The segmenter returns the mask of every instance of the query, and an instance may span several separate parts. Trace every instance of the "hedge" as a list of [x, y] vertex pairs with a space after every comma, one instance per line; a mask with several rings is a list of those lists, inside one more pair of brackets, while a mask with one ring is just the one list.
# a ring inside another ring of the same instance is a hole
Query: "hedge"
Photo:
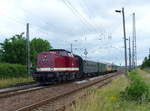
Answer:
[[24, 77], [28, 76], [27, 73], [27, 69], [25, 65], [15, 64], [5, 63], [1, 63], [0, 66], [0, 79], [11, 78]]

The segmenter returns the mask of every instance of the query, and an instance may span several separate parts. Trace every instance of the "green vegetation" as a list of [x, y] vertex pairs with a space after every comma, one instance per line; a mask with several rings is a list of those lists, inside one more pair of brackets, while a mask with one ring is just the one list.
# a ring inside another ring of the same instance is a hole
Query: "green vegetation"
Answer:
[[[26, 39], [24, 35], [24, 33], [20, 33], [22, 34], [17, 34], [13, 36], [13, 37], [9, 39], [5, 39], [4, 43], [1, 43], [0, 46], [1, 44], [0, 55], [0, 60], [1, 60], [0, 62], [3, 63], [3, 62], [6, 63], [19, 64], [26, 65], [27, 52], [26, 45]], [[31, 58], [32, 66], [35, 67], [36, 63], [37, 54], [44, 51], [47, 51], [52, 48], [50, 44], [47, 40], [45, 40], [38, 38], [39, 39], [34, 38], [30, 43], [31, 53], [30, 51], [31, 55]]]
[[26, 48], [26, 39], [27, 38], [23, 37], [23, 33], [22, 32], [19, 36], [18, 34], [9, 39], [5, 39], [4, 43], [2, 44], [1, 51], [2, 55], [1, 53], [2, 62], [10, 63], [15, 64], [20, 64], [25, 65], [26, 63], [26, 59], [25, 59], [27, 54], [25, 53], [27, 53]]
[[[0, 87], [3, 86], [13, 85], [19, 83], [29, 82], [33, 81], [30, 75], [27, 75], [27, 69], [26, 64], [27, 59], [26, 38], [24, 35], [24, 33], [20, 33], [22, 34], [17, 34], [12, 37], [8, 39], [5, 39], [3, 43], [0, 43], [0, 79]], [[48, 41], [39, 38], [35, 38], [28, 43], [30, 43], [31, 53], [30, 51], [31, 65], [32, 66], [31, 69], [33, 71], [35, 71], [36, 65], [36, 60], [38, 53], [45, 51], [47, 51], [52, 48], [52, 47]]]
[[149, 93], [150, 94], [148, 85], [144, 82], [144, 80], [140, 74], [137, 72], [133, 71], [131, 72], [130, 72], [128, 76], [130, 81], [129, 81], [130, 83], [128, 87], [126, 87], [125, 91], [121, 92], [121, 97], [124, 99], [133, 101], [141, 103], [142, 102], [149, 100], [149, 95], [150, 97]]
[[[77, 101], [75, 105], [72, 105], [71, 109], [67, 110], [70, 111], [70, 110], [73, 111], [149, 111], [150, 107], [150, 103], [148, 100], [147, 96], [150, 95], [146, 88], [146, 91], [145, 88], [150, 87], [150, 83], [149, 78], [150, 80], [150, 75], [140, 70], [138, 70], [138, 73], [134, 72], [131, 72], [129, 75], [129, 79], [128, 79], [123, 75], [122, 75], [114, 80], [113, 79], [112, 83], [100, 89], [91, 89], [86, 92], [87, 93], [90, 95], [85, 98], [83, 98]], [[139, 102], [137, 101], [141, 100], [141, 96], [138, 95], [142, 95], [145, 94], [145, 101]], [[143, 89], [144, 87], [144, 91], [137, 93], [140, 90], [138, 89]], [[128, 96], [134, 97], [136, 98], [129, 99], [128, 100]], [[124, 95], [127, 97], [122, 97], [123, 95], [123, 93], [125, 93], [129, 95]], [[139, 80], [142, 84], [143, 85], [137, 85], [138, 82], [139, 84]], [[134, 93], [139, 96], [137, 96], [131, 95]], [[133, 91], [136, 90], [138, 91]], [[121, 91], [122, 93], [120, 93]]]
[[15, 85], [19, 83], [21, 83], [32, 82], [33, 80], [31, 76], [27, 76], [25, 77], [11, 78], [4, 79], [0, 79], [0, 87], [10, 86]]
[[143, 70], [149, 73], [150, 73], [150, 68], [143, 68], [145, 69], [141, 69]]
[[141, 69], [148, 68], [150, 68], [150, 55], [147, 57], [145, 57], [143, 62], [141, 66]]
[[2, 63], [4, 64], [0, 64], [0, 77], [1, 79], [14, 78], [23, 77], [27, 77], [28, 75], [27, 74], [27, 70], [25, 69], [27, 69], [25, 65], [16, 64]]
[[29, 75], [27, 75], [27, 70], [25, 69], [27, 69], [25, 65], [16, 64], [2, 63], [4, 64], [0, 64], [0, 87], [8, 86], [10, 85], [14, 85], [18, 83], [22, 83], [29, 82], [33, 81], [32, 77]]

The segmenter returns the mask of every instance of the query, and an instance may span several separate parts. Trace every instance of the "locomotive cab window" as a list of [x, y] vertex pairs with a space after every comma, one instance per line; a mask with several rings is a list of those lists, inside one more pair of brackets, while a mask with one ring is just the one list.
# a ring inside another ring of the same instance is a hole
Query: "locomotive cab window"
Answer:
[[60, 51], [59, 54], [61, 56], [68, 56], [67, 52], [63, 51]]
[[57, 52], [53, 51], [48, 52], [52, 54], [57, 54]]
[[68, 53], [69, 58], [70, 57], [75, 57], [71, 54], [73, 53]]

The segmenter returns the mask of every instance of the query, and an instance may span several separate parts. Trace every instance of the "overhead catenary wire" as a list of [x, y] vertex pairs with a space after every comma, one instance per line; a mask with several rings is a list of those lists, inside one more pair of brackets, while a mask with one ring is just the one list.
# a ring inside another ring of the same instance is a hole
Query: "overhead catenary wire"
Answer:
[[[93, 27], [93, 25], [92, 25], [86, 20], [87, 19], [83, 17], [78, 11], [79, 10], [76, 10], [68, 0], [62, 0], [65, 5], [70, 9], [71, 9], [72, 13], [76, 16], [79, 17], [79, 18], [84, 25], [88, 28], [89, 32], [91, 32], [91, 28], [89, 28], [89, 26]], [[97, 34], [98, 34], [97, 30], [95, 30], [95, 27], [93, 28], [95, 31], [96, 33]], [[101, 35], [97, 35], [99, 36], [101, 37]]]
[[[33, 30], [33, 28], [36, 29], [40, 30], [39, 31], [37, 31], [46, 35], [49, 35], [49, 31], [45, 29], [42, 28], [44, 27], [42, 27], [37, 24], [32, 23], [30, 20], [29, 21], [28, 19], [26, 23], [25, 20], [20, 20], [17, 18], [11, 17], [5, 14], [3, 14], [4, 16], [2, 17], [5, 17], [11, 21], [12, 21], [20, 25], [24, 25], [24, 27], [28, 21], [29, 24], [30, 22], [31, 26], [30, 25], [31, 29], [29, 30]], [[53, 25], [55, 24], [45, 22], [45, 20], [41, 17], [29, 11], [28, 11], [25, 9], [21, 7], [18, 7], [23, 11], [29, 13], [32, 15], [38, 17], [36, 18], [41, 18], [38, 20], [42, 22], [40, 23], [42, 23], [48, 26], [48, 25], [54, 27], [52, 28], [56, 28], [57, 27]], [[73, 34], [72, 30], [68, 29], [70, 31], [63, 31], [63, 33], [67, 35], [68, 33], [66, 32], [72, 32]], [[46, 31], [43, 31], [44, 30]]]
[[71, 2], [70, 2], [67, 0], [63, 0], [64, 3], [71, 9], [73, 13], [76, 13], [74, 14], [81, 18], [81, 21], [83, 21], [85, 25], [86, 22], [86, 25], [90, 25], [91, 27], [91, 25], [84, 16], [81, 15], [78, 11], [79, 10], [77, 10], [72, 6]]
[[[79, 18], [84, 25], [89, 29], [87, 30], [92, 30], [88, 32], [90, 32], [94, 30], [99, 37], [101, 37], [101, 34], [98, 32], [97, 31], [93, 25], [94, 24], [89, 23], [89, 22], [81, 13], [80, 14], [76, 8], [74, 8], [70, 1], [66, 0], [62, 0], [62, 1], [72, 12], [75, 16], [79, 17]], [[93, 28], [89, 28], [89, 26], [91, 27]]]
[[[48, 22], [42, 17], [41, 16], [34, 13], [25, 9], [22, 7], [20, 7], [23, 11], [29, 13], [29, 14], [37, 17], [38, 18], [40, 18], [38, 20], [42, 22], [40, 23], [44, 23], [46, 25], [56, 29], [57, 27], [52, 23]], [[69, 33], [67, 32], [72, 32], [73, 34], [73, 32], [70, 28], [68, 29], [66, 30], [68, 31], [63, 30], [63, 33], [67, 35]], [[62, 31], [62, 30], [61, 29], [61, 31]]]
[[[43, 33], [47, 35], [50, 33], [47, 30], [43, 29], [44, 28], [38, 25], [38, 24], [33, 24], [29, 22], [31, 24], [31, 27], [34, 27], [40, 30], [40, 31], [38, 32]], [[84, 22], [84, 24], [86, 24], [86, 26], [88, 26], [89, 30], [91, 31], [91, 28], [94, 30], [95, 30], [95, 27], [91, 25], [90, 24], [88, 20], [87, 21], [85, 17], [83, 17], [82, 14], [80, 18], [82, 18], [83, 23]], [[41, 20], [41, 18], [44, 18], [37, 15], [36, 16], [39, 17], [40, 20], [41, 21], [41, 23], [44, 23], [44, 24], [51, 25], [52, 27], [56, 27], [50, 23], [45, 22], [44, 19]], [[75, 12], [77, 16], [77, 17], [79, 12], [78, 12], [78, 10], [76, 11]], [[16, 18], [15, 20], [17, 20], [17, 23], [22, 24], [21, 22], [19, 22]], [[31, 12], [31, 14], [35, 16], [35, 14]], [[98, 34], [98, 32], [95, 31]], [[89, 26], [91, 26], [91, 28]], [[14, 21], [14, 18], [13, 18]], [[32, 30], [32, 28], [31, 29]], [[74, 7], [73, 7], [74, 8]], [[73, 10], [74, 10], [74, 9]], [[79, 15], [80, 16], [80, 15]], [[25, 24], [25, 23], [24, 23]], [[93, 27], [93, 28], [92, 27]], [[41, 29], [42, 29], [42, 30]], [[31, 32], [31, 31], [30, 31]], [[99, 35], [98, 36], [99, 36]]]
[[[36, 29], [40, 29], [40, 31], [39, 31], [40, 33], [42, 32], [43, 33], [45, 34], [48, 35], [48, 31], [42, 31], [44, 29], [42, 28], [36, 24], [36, 25], [31, 22], [28, 21], [31, 24], [31, 27], [37, 28]], [[35, 16], [35, 15], [39, 18], [39, 17], [41, 22], [45, 23], [45, 24], [47, 24], [47, 25], [51, 25], [52, 27], [56, 27], [53, 24], [49, 24], [49, 23], [44, 22], [44, 19], [41, 17], [36, 15], [36, 14], [33, 13], [28, 11], [27, 10], [23, 9], [25, 11], [32, 14], [30, 14]], [[21, 24], [21, 22], [20, 21], [18, 21], [18, 19], [11, 18], [10, 16], [9, 19], [16, 20], [16, 23], [18, 23]], [[31, 30], [34, 30], [31, 28]], [[41, 21], [42, 18], [43, 20]], [[69, 32], [71, 32], [70, 30]], [[67, 33], [67, 32], [64, 32]], [[24, 23], [25, 24], [25, 23]], [[42, 30], [41, 30], [42, 29]]]
[[[85, 7], [83, 8], [87, 10], [86, 11], [90, 14], [88, 16], [90, 20], [92, 18], [93, 14], [90, 8], [88, 7], [87, 6], [85, 1], [80, 0], [80, 5], [81, 3], [82, 7]], [[104, 33], [105, 32], [106, 32], [104, 28], [103, 30], [104, 32], [101, 32], [101, 35], [105, 36]], [[97, 27], [100, 27], [96, 24], [93, 24]], [[102, 27], [102, 24], [101, 25]]]

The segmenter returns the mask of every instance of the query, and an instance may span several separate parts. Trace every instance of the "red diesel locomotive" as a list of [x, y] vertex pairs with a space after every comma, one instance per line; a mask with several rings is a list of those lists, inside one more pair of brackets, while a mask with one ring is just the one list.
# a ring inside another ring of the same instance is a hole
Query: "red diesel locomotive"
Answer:
[[68, 51], [61, 49], [53, 49], [55, 50], [51, 50], [48, 52], [44, 52], [39, 54], [37, 60], [37, 71], [34, 75], [33, 73], [33, 78], [37, 81], [41, 82], [52, 81], [50, 82], [57, 81], [70, 80], [75, 79], [75, 77], [79, 71], [79, 63], [77, 58]]
[[90, 77], [108, 73], [113, 72], [118, 70], [118, 66], [110, 64], [103, 63], [86, 60], [82, 59], [83, 58], [77, 55], [74, 55], [70, 52], [63, 49], [54, 49], [47, 52], [43, 52], [38, 55], [37, 62], [37, 71], [33, 74], [32, 75], [34, 80], [45, 84], [52, 82], [59, 82], [64, 81], [73, 80], [86, 77]]

